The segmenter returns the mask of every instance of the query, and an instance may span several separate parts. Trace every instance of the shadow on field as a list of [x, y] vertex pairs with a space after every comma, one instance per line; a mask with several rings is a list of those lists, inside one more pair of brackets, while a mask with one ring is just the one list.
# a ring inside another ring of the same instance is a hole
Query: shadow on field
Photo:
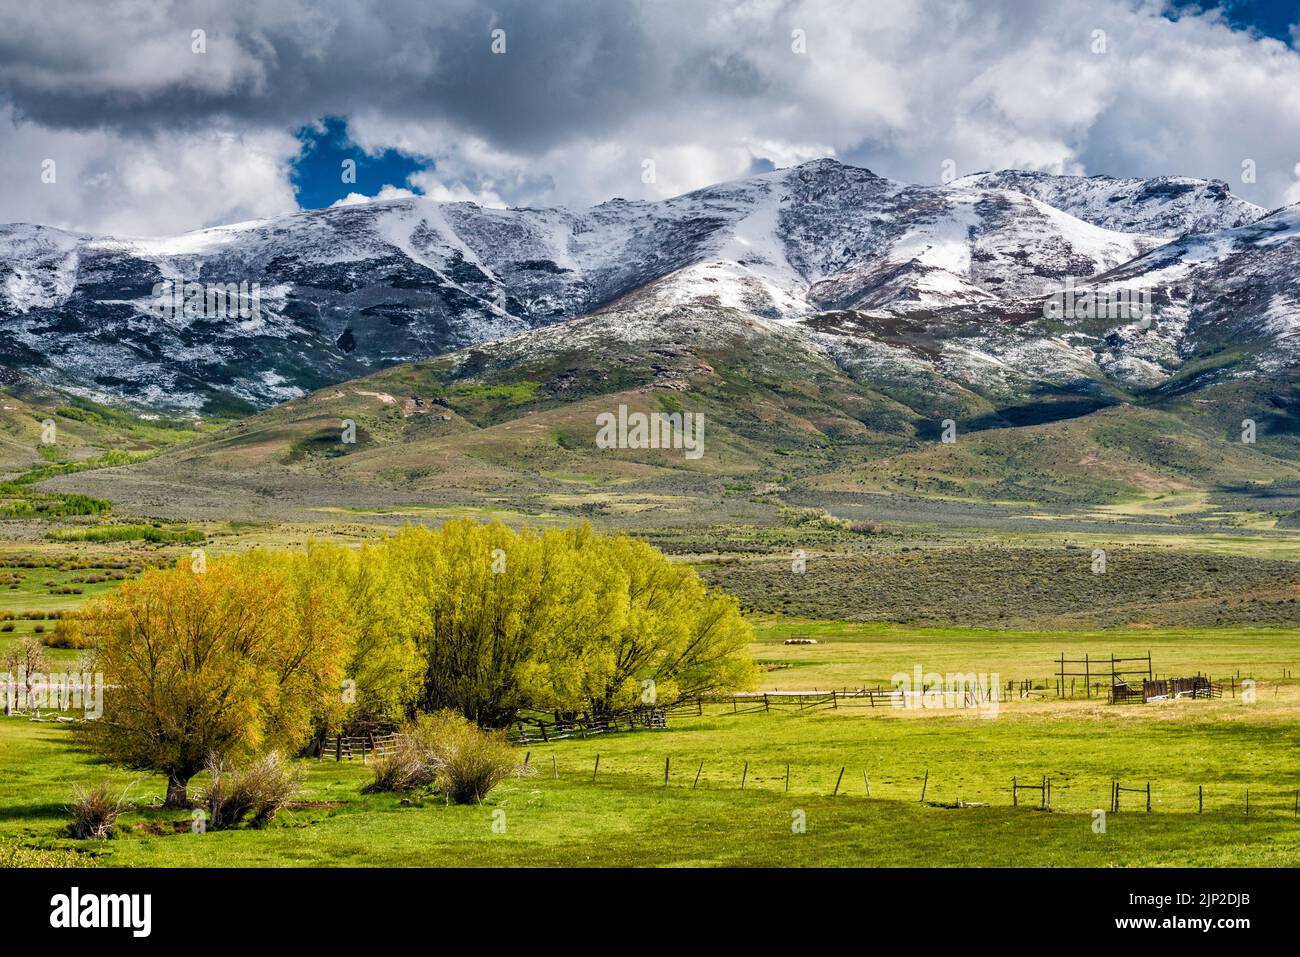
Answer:
[[8, 804], [0, 807], [0, 821], [13, 820], [28, 820], [34, 818], [53, 818], [66, 819], [70, 815], [66, 804]]

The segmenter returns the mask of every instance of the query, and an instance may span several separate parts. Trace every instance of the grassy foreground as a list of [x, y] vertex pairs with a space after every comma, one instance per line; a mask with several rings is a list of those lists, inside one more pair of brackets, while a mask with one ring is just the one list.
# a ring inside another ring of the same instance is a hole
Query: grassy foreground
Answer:
[[[106, 866], [365, 865], [428, 866], [651, 866], [680, 865], [833, 866], [1293, 866], [1300, 863], [1300, 820], [1294, 816], [1295, 789], [1300, 788], [1300, 728], [1295, 721], [1300, 685], [1280, 675], [1296, 645], [1290, 632], [1258, 630], [1164, 636], [1152, 649], [1161, 674], [1201, 669], [1219, 673], [1254, 662], [1259, 680], [1255, 700], [1177, 701], [1120, 707], [1082, 700], [1011, 701], [991, 719], [974, 712], [846, 708], [734, 715], [716, 706], [700, 717], [673, 715], [669, 729], [554, 743], [531, 750], [533, 775], [505, 782], [483, 806], [450, 807], [433, 798], [406, 804], [393, 795], [359, 795], [369, 771], [355, 763], [303, 761], [307, 786], [300, 803], [265, 830], [193, 834], [186, 814], [146, 808], [125, 816], [126, 834], [108, 842], [75, 842], [61, 835], [72, 785], [107, 779], [128, 786], [140, 805], [161, 800], [162, 778], [112, 769], [81, 750], [69, 726], [0, 719], [0, 843], [79, 850]], [[942, 636], [896, 628], [771, 621], [764, 626], [754, 657], [799, 664], [764, 674], [767, 688], [825, 688], [863, 682], [922, 664], [927, 670], [1004, 670], [1006, 677], [1047, 677], [1055, 653], [1107, 645], [1115, 636], [1059, 636], [944, 632]], [[1093, 811], [1106, 806], [1112, 777], [1137, 788], [1151, 781], [1153, 811], [1134, 793], [1097, 833]], [[1053, 812], [1038, 811], [1036, 795], [1013, 809], [1009, 790], [1013, 774], [1023, 782], [1049, 775], [1053, 782]], [[818, 646], [783, 646], [780, 638], [788, 633], [820, 633]], [[1205, 787], [1205, 813], [1197, 813], [1197, 786]], [[807, 831], [794, 832], [799, 811]]]

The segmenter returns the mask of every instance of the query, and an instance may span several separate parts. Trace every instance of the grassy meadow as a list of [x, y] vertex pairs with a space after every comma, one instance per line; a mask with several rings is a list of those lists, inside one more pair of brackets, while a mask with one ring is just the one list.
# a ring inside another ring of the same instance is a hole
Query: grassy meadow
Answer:
[[[0, 858], [107, 866], [1294, 866], [1300, 863], [1300, 679], [1300, 535], [1295, 502], [1253, 486], [1213, 493], [1171, 473], [1145, 492], [1079, 460], [1065, 424], [1009, 449], [995, 433], [959, 449], [936, 448], [862, 467], [846, 450], [783, 438], [788, 452], [760, 457], [744, 432], [719, 437], [723, 477], [571, 452], [564, 437], [589, 410], [542, 405], [532, 417], [508, 416], [533, 393], [449, 390], [428, 411], [408, 416], [369, 392], [325, 392], [234, 425], [183, 429], [117, 421], [101, 410], [67, 419], [66, 433], [81, 442], [59, 461], [13, 453], [6, 502], [57, 505], [74, 492], [113, 500], [111, 512], [0, 518], [0, 648], [54, 631], [56, 614], [73, 611], [151, 566], [175, 563], [200, 546], [210, 555], [376, 540], [402, 527], [462, 516], [544, 528], [582, 523], [643, 538], [737, 598], [756, 631], [750, 650], [763, 691], [888, 687], [896, 672], [979, 673], [1035, 688], [1027, 699], [1013, 692], [990, 718], [977, 711], [848, 707], [733, 714], [729, 705], [670, 715], [667, 728], [520, 747], [530, 773], [505, 780], [478, 806], [360, 792], [372, 775], [359, 763], [299, 759], [305, 789], [269, 827], [193, 834], [188, 812], [162, 809], [163, 777], [110, 766], [87, 751], [74, 725], [0, 717]], [[1053, 694], [1056, 659], [1149, 653], [1157, 676], [1204, 674], [1236, 684], [1237, 696], [1120, 706]], [[73, 788], [105, 781], [136, 803], [112, 841], [76, 841], [65, 835]], [[1032, 501], [993, 466], [1016, 461], [1056, 495]], [[320, 441], [345, 414], [357, 417], [362, 441], [343, 455]], [[1098, 827], [1112, 780], [1152, 790], [1152, 813], [1134, 793]], [[1012, 807], [1011, 781], [1034, 782], [1052, 778], [1051, 811], [1030, 794]], [[1212, 469], [1217, 488], [1251, 463], [1235, 452]], [[1084, 436], [1091, 456], [1113, 440], [1100, 414]], [[82, 652], [50, 648], [55, 666], [71, 668]], [[119, 447], [142, 457], [123, 467], [105, 453]], [[1107, 573], [1092, 574], [1093, 549], [1107, 551]], [[807, 509], [832, 511], [840, 523], [808, 519]], [[421, 382], [399, 382], [395, 395], [420, 393]], [[791, 573], [794, 552], [806, 553], [806, 572]]]
[[[296, 805], [265, 829], [194, 834], [187, 813], [161, 810], [162, 778], [108, 767], [82, 748], [72, 725], [0, 720], [0, 842], [75, 852], [102, 866], [708, 866], [1293, 866], [1300, 862], [1300, 821], [1293, 816], [1300, 747], [1300, 682], [1280, 677], [1297, 656], [1291, 632], [1250, 629], [1143, 638], [1159, 670], [1255, 674], [1255, 699], [1183, 700], [1119, 706], [1083, 699], [1011, 698], [991, 718], [974, 711], [847, 707], [732, 714], [726, 706], [709, 706], [703, 715], [673, 714], [667, 728], [527, 747], [531, 773], [501, 784], [480, 807], [359, 793], [371, 774], [359, 762], [301, 759], [306, 786]], [[918, 630], [770, 619], [760, 621], [753, 657], [767, 666], [762, 685], [773, 690], [841, 687], [881, 680], [920, 663], [927, 671], [976, 670], [1047, 682], [1057, 653], [1112, 648], [1115, 636]], [[72, 786], [102, 779], [126, 789], [142, 808], [124, 816], [121, 837], [99, 843], [63, 837]], [[1138, 794], [1124, 794], [1120, 813], [1107, 816], [1105, 833], [1095, 833], [1093, 810], [1106, 807], [1112, 778], [1135, 788], [1152, 782], [1152, 813]], [[1035, 782], [1052, 778], [1052, 811], [1039, 810], [1036, 793], [1011, 807], [1011, 780]], [[818, 645], [782, 645], [791, 634], [817, 636]], [[802, 812], [807, 831], [793, 833], [796, 812]], [[1197, 787], [1204, 787], [1204, 812], [1197, 813]]]

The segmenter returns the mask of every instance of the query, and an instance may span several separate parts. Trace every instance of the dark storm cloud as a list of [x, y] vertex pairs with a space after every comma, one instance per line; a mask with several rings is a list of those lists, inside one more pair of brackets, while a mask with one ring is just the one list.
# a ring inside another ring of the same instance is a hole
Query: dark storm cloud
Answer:
[[[1014, 166], [1065, 173], [1182, 174], [1226, 179], [1244, 197], [1269, 206], [1300, 199], [1300, 56], [1283, 42], [1235, 31], [1214, 12], [1168, 19], [1159, 0], [742, 0], [493, 0], [237, 0], [170, 3], [0, 0], [0, 177], [27, 182], [45, 157], [60, 160], [59, 188], [0, 194], [0, 220], [26, 219], [89, 228], [171, 229], [284, 211], [299, 148], [291, 132], [328, 115], [345, 116], [359, 148], [418, 156], [427, 169], [404, 184], [436, 197], [535, 205], [595, 203], [613, 196], [656, 198], [751, 172], [831, 154], [905, 181], [935, 182], [949, 164], [960, 173]], [[207, 53], [190, 52], [194, 29], [206, 30]], [[491, 52], [494, 29], [506, 31], [506, 54]], [[1259, 171], [1253, 183], [1239, 177], [1247, 160]], [[642, 177], [651, 159], [657, 175]]]
[[[22, 17], [0, 40], [0, 91], [23, 120], [66, 130], [109, 127], [126, 132], [149, 132], [161, 125], [199, 127], [217, 120], [282, 125], [300, 124], [327, 113], [376, 112], [396, 118], [445, 120], [515, 150], [540, 150], [590, 127], [609, 128], [656, 99], [663, 81], [635, 15], [640, 5], [627, 0], [593, 3], [559, 0], [495, 4], [496, 13], [466, 3], [375, 2], [328, 3], [318, 7], [314, 29], [266, 15], [264, 4], [233, 4], [223, 8], [176, 5], [163, 20], [141, 25], [135, 16], [138, 5], [104, 4], [89, 18], [60, 17], [60, 4], [48, 8], [49, 18]], [[718, 67], [717, 85], [757, 86], [757, 74], [736, 56]], [[191, 53], [191, 30], [205, 29], [207, 53]], [[491, 52], [491, 31], [505, 29], [506, 55]], [[147, 56], [167, 52], [153, 73]], [[144, 37], [149, 45], [138, 53], [135, 41]]]

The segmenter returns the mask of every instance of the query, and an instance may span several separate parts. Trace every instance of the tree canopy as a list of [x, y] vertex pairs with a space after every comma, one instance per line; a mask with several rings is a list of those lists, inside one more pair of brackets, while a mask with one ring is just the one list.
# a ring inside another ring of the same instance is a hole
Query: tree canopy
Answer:
[[409, 528], [378, 548], [387, 562], [395, 632], [410, 636], [425, 662], [419, 709], [453, 708], [484, 725], [505, 724], [522, 707], [602, 715], [643, 703], [669, 702], [682, 696], [750, 686], [755, 676], [745, 650], [753, 635], [733, 598], [707, 588], [693, 569], [673, 562], [649, 545], [624, 536], [597, 535], [588, 528], [516, 532], [503, 525], [457, 521], [437, 529]]
[[108, 686], [102, 718], [86, 724], [94, 746], [108, 757], [129, 767], [159, 771], [168, 776], [168, 805], [184, 805], [188, 782], [212, 756], [299, 748], [310, 736], [315, 720], [331, 707], [331, 692], [340, 685], [347, 646], [347, 622], [332, 591], [311, 578], [292, 574], [300, 557], [258, 554], [210, 561], [205, 572], [195, 573], [187, 566], [151, 571], [89, 607], [84, 618], [86, 631], [96, 639], [95, 664]]
[[107, 685], [103, 717], [88, 729], [96, 748], [117, 763], [167, 774], [169, 804], [185, 803], [187, 783], [209, 760], [277, 750], [292, 752], [327, 730], [450, 709], [485, 727], [502, 727], [524, 708], [604, 715], [641, 704], [668, 703], [682, 696], [747, 687], [755, 678], [746, 647], [753, 636], [734, 599], [706, 587], [693, 569], [630, 537], [598, 535], [589, 528], [535, 531], [462, 520], [437, 528], [409, 527], [381, 543], [358, 549], [315, 544], [300, 552], [264, 552], [210, 560], [200, 572], [187, 565], [149, 572], [88, 607], [81, 621]]

